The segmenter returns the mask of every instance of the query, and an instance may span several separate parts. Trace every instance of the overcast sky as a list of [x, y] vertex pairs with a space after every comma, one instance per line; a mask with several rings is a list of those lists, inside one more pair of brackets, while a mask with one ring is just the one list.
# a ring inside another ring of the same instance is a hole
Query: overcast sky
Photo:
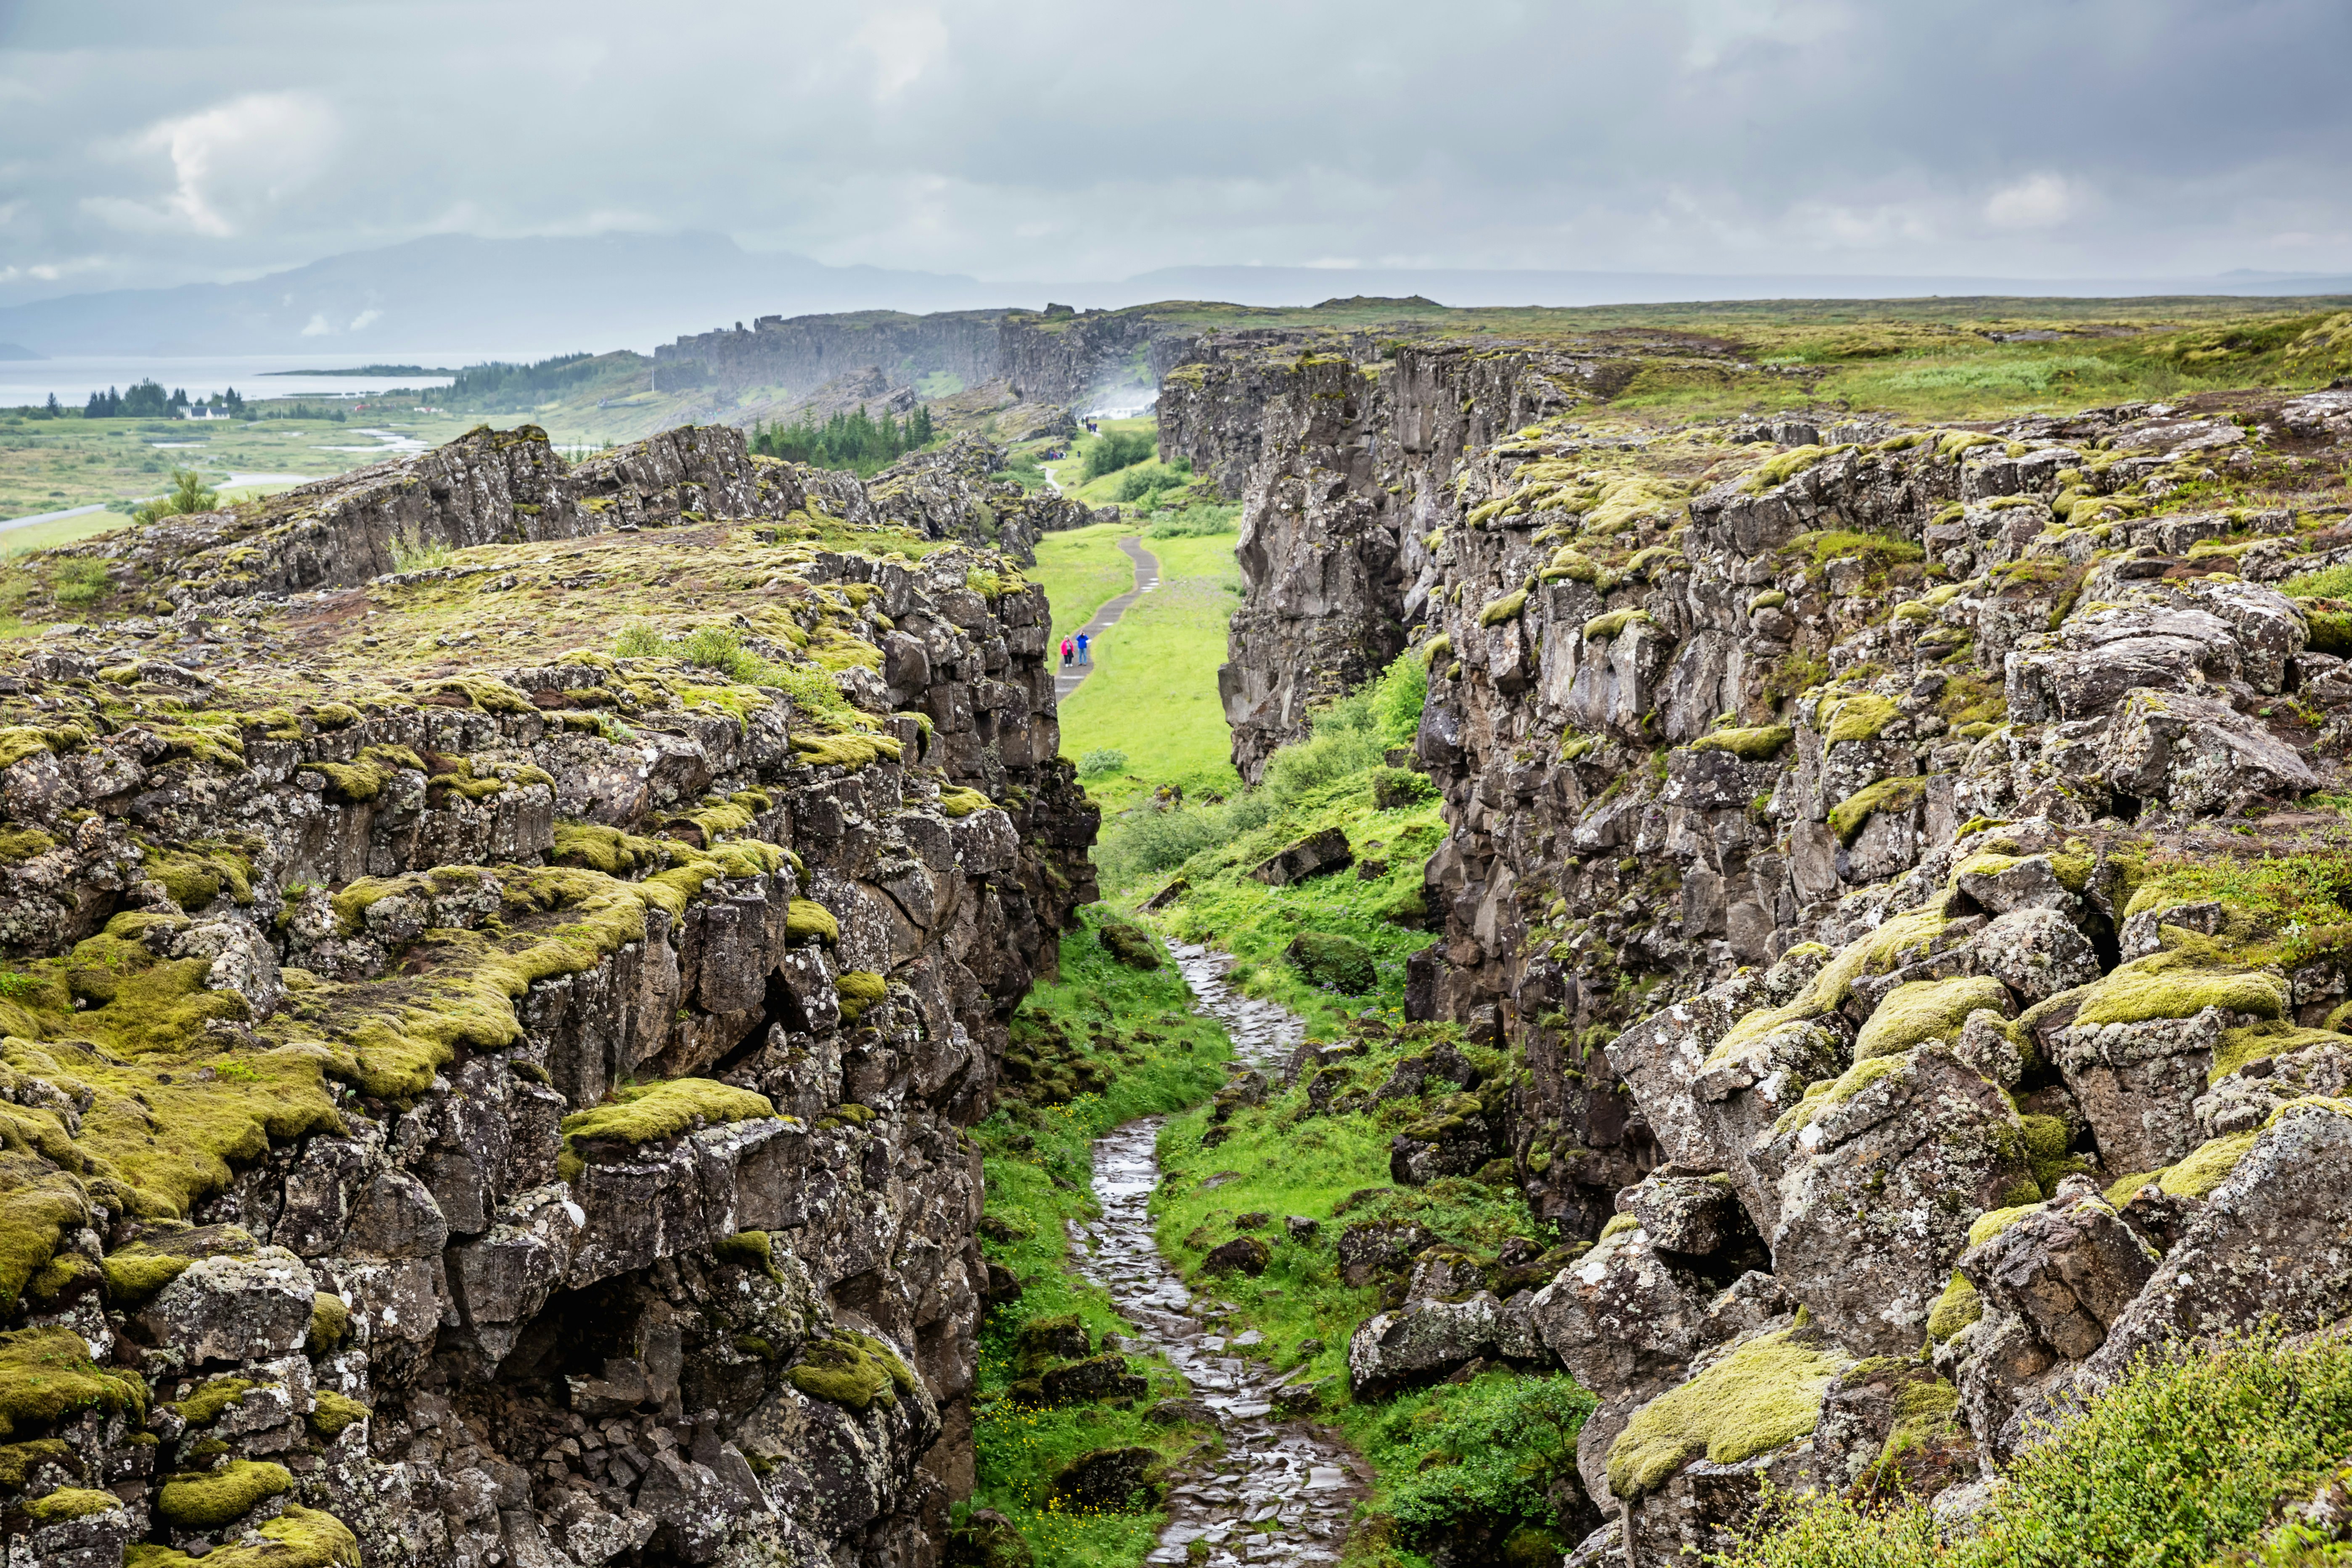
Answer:
[[1003, 279], [1114, 279], [1161, 266], [1232, 262], [1766, 272], [2185, 277], [2232, 269], [2352, 270], [2352, 6], [2344, 0], [2046, 0], [1973, 5], [1910, 0], [1580, 0], [1546, 5], [1474, 0], [1161, 0], [1150, 5], [967, 0], [952, 5], [629, 0], [125, 4], [119, 0], [0, 0], [0, 304], [105, 287], [235, 278], [436, 232], [516, 236], [719, 229], [751, 248]]

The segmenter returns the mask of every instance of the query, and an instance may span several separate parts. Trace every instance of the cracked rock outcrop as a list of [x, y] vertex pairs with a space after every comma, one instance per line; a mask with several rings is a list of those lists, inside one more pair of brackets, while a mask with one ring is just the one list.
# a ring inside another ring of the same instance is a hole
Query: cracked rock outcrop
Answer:
[[[1903, 1484], [1924, 1495], [1997, 1470], [2143, 1352], [2275, 1320], [2290, 1333], [2343, 1325], [2352, 1180], [2339, 1171], [2352, 1025], [2352, 878], [2335, 846], [2352, 717], [2352, 622], [2330, 585], [2352, 554], [2337, 485], [2344, 394], [2259, 393], [1940, 428], [1869, 418], [1676, 422], [1613, 413], [1607, 401], [1642, 362], [1702, 367], [1723, 345], [1657, 333], [1649, 343], [1398, 342], [1377, 363], [1342, 342], [1205, 341], [1162, 393], [1197, 468], [1245, 475], [1244, 582], [1223, 682], [1237, 763], [1247, 773], [1399, 647], [1430, 676], [1414, 755], [1444, 796], [1448, 835], [1423, 874], [1441, 939], [1409, 965], [1408, 1008], [1509, 1054], [1516, 1080], [1466, 1100], [1537, 1212], [1590, 1247], [1519, 1307], [1537, 1343], [1601, 1401], [1580, 1438], [1580, 1470], [1611, 1521], [1570, 1560], [1656, 1564], [1721, 1546], [1752, 1512], [1759, 1488]], [[1459, 1296], [1393, 1309], [1360, 1328], [1349, 1365], [1364, 1384], [1421, 1376], [1500, 1341], [1506, 1304]], [[1434, 1113], [1394, 1179], [1439, 1179]]]
[[[1095, 814], [1059, 760], [1044, 595], [956, 519], [952, 471], [920, 502], [744, 456], [734, 432], [686, 430], [570, 468], [532, 432], [474, 435], [448, 447], [261, 504], [79, 545], [111, 573], [104, 601], [0, 654], [0, 1402], [10, 1561], [120, 1563], [128, 1547], [280, 1549], [305, 1563], [572, 1564], [781, 1562], [918, 1568], [944, 1561], [948, 1504], [971, 1486], [971, 1397], [982, 1296], [979, 1157], [961, 1130], [987, 1111], [1012, 1009], [1055, 961], [1057, 934], [1091, 889]], [[24, 1505], [64, 1488], [104, 1494], [65, 1526]], [[458, 553], [396, 573], [392, 545]]]

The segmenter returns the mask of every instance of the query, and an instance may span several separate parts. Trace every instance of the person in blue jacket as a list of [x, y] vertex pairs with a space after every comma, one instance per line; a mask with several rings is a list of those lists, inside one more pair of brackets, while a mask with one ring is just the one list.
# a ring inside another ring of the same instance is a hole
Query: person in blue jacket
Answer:
[[1081, 632], [1076, 636], [1076, 661], [1079, 666], [1083, 667], [1090, 665], [1089, 645], [1090, 639], [1087, 633]]

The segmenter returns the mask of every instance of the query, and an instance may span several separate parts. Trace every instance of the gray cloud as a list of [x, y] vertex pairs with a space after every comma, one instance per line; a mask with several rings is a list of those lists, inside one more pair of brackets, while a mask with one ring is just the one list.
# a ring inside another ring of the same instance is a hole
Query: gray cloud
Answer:
[[140, 8], [0, 0], [0, 305], [101, 288], [243, 276], [430, 233], [527, 236], [719, 230], [752, 248], [1000, 279], [1099, 279], [1169, 266], [1234, 262], [1759, 272], [2150, 276], [2352, 268], [2344, 61], [2352, 58], [2352, 9], [2335, 0], [2063, 0], [1928, 6], [1837, 0], [1296, 5], [1263, 0], [1128, 6], [998, 0], [881, 5], [346, 2]]

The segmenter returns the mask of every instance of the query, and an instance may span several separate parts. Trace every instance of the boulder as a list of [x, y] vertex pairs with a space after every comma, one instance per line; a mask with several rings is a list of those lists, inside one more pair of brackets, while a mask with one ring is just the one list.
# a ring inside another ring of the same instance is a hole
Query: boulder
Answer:
[[1370, 951], [1349, 937], [1312, 931], [1298, 933], [1285, 949], [1285, 959], [1308, 984], [1350, 994], [1360, 994], [1372, 991], [1378, 980]]
[[1494, 1137], [1480, 1100], [1473, 1094], [1451, 1095], [1431, 1106], [1427, 1114], [1404, 1128], [1391, 1141], [1391, 1179], [1402, 1186], [1421, 1186], [1444, 1176], [1472, 1175], [1496, 1154]]
[[1053, 1367], [1044, 1373], [1040, 1380], [1047, 1403], [1056, 1405], [1099, 1402], [1121, 1397], [1137, 1398], [1148, 1392], [1148, 1381], [1131, 1373], [1125, 1355], [1107, 1354]]
[[1437, 1241], [1436, 1235], [1415, 1222], [1372, 1222], [1351, 1224], [1343, 1230], [1335, 1248], [1341, 1280], [1351, 1289], [1361, 1289], [1384, 1273], [1399, 1273], [1408, 1268], [1413, 1257]]
[[2105, 1164], [2116, 1173], [2149, 1172], [2178, 1162], [2200, 1142], [2194, 1112], [2230, 1016], [2219, 1006], [2204, 1006], [2187, 1016], [2069, 1026], [2060, 1035], [2055, 1061], [2090, 1122]]
[[1201, 1265], [1202, 1273], [1213, 1275], [1244, 1274], [1254, 1278], [1262, 1274], [1270, 1260], [1271, 1250], [1265, 1242], [1255, 1237], [1243, 1236], [1225, 1242], [1210, 1250]]
[[1360, 1397], [1370, 1397], [1420, 1382], [1432, 1381], [1495, 1350], [1500, 1302], [1489, 1292], [1482, 1290], [1461, 1301], [1423, 1300], [1398, 1310], [1380, 1313], [1360, 1324], [1350, 1339], [1348, 1352], [1349, 1387]]
[[2000, 915], [1972, 939], [1971, 946], [1983, 969], [2031, 1005], [2095, 980], [2100, 977], [2099, 959], [2090, 942], [2065, 915], [2051, 906], [2027, 905]]
[[1137, 927], [1115, 921], [1107, 921], [1098, 927], [1097, 937], [1101, 946], [1121, 963], [1131, 968], [1149, 971], [1161, 967], [1162, 958], [1159, 945], [1149, 934]]
[[1633, 1215], [1654, 1246], [1673, 1253], [1712, 1254], [1730, 1238], [1738, 1223], [1737, 1205], [1729, 1177], [1721, 1173], [1701, 1176], [1654, 1174], [1636, 1185], [1619, 1192], [1616, 1202], [1618, 1213]]
[[300, 1258], [283, 1248], [269, 1246], [245, 1256], [215, 1255], [194, 1263], [165, 1286], [136, 1316], [135, 1324], [147, 1342], [187, 1369], [216, 1363], [238, 1363], [272, 1360], [299, 1351], [307, 1337], [320, 1286]]
[[1094, 1449], [1056, 1472], [1053, 1479], [1053, 1499], [1060, 1508], [1104, 1512], [1148, 1511], [1164, 1489], [1159, 1453], [1149, 1447], [1129, 1447]]
[[1263, 883], [1280, 887], [1341, 870], [1352, 864], [1352, 854], [1344, 830], [1335, 827], [1322, 830], [1295, 843], [1252, 869], [1248, 875]]
[[2301, 753], [2223, 700], [2182, 692], [2134, 690], [2117, 712], [2102, 748], [2103, 769], [2113, 790], [2200, 816], [2236, 812], [2259, 798], [2297, 795], [2320, 787], [2322, 780]]
[[2006, 1095], [1939, 1045], [1861, 1061], [1826, 1092], [1811, 1098], [1772, 1141], [1782, 1160], [1779, 1219], [1770, 1242], [1780, 1281], [1847, 1348], [1872, 1355], [1911, 1353], [1925, 1341], [1928, 1311], [1941, 1294], [1977, 1215], [2040, 1195], [2028, 1160], [2022, 1124]]

